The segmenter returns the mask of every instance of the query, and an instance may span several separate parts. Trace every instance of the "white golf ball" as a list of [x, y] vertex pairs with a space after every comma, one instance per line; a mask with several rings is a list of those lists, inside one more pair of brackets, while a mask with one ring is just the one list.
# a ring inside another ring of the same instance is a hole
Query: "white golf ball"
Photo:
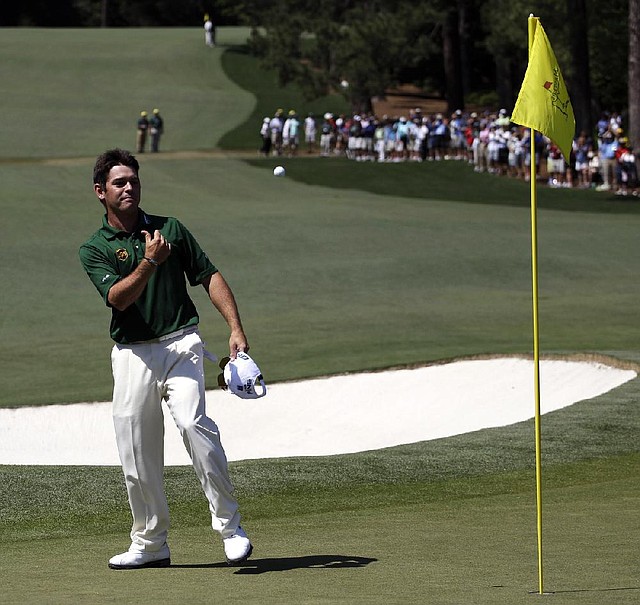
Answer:
[[273, 171], [274, 176], [283, 176], [285, 175], [285, 171], [284, 167], [280, 166], [276, 166]]

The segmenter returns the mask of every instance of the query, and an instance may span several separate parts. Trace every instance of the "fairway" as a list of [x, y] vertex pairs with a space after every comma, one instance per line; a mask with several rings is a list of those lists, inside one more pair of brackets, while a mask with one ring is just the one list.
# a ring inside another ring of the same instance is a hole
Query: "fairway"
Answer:
[[[142, 206], [147, 212], [176, 216], [190, 228], [235, 291], [253, 353], [269, 383], [397, 367], [418, 366], [471, 356], [530, 355], [532, 349], [530, 221], [527, 184], [477, 173], [462, 163], [383, 165], [319, 158], [283, 159], [287, 177], [273, 178], [274, 160], [258, 158], [260, 120], [280, 106], [318, 113], [341, 106], [337, 96], [306, 102], [297, 88], [277, 89], [273, 75], [239, 48], [249, 32], [239, 27], [219, 30], [220, 47], [206, 49], [200, 29], [58, 30], [4, 29], [0, 46], [0, 75], [10, 85], [0, 98], [5, 123], [0, 148], [1, 251], [4, 258], [0, 352], [1, 407], [108, 400], [111, 393], [109, 315], [76, 258], [78, 247], [100, 225], [101, 209], [91, 185], [94, 156], [111, 146], [133, 147], [139, 110], [160, 107], [168, 130], [159, 154], [141, 155]], [[527, 422], [359, 454], [238, 461], [230, 465], [245, 524], [256, 545], [252, 559], [238, 569], [224, 566], [221, 545], [208, 526], [206, 504], [190, 467], [167, 468], [166, 481], [172, 515], [172, 569], [137, 572], [108, 571], [107, 558], [127, 547], [130, 517], [119, 467], [0, 466], [0, 602], [9, 604], [141, 602], [181, 603], [366, 604], [413, 603], [511, 605], [536, 601], [537, 574], [533, 423]], [[637, 378], [610, 392], [543, 417], [545, 585], [554, 604], [632, 604], [640, 600], [638, 496], [640, 413], [640, 382]], [[640, 206], [591, 191], [541, 190], [539, 215], [540, 335], [543, 356], [607, 357], [620, 367], [638, 368], [640, 334], [637, 234], [640, 227]], [[200, 289], [192, 291], [209, 350], [222, 356], [228, 337], [225, 326]], [[206, 381], [213, 388], [217, 373], [211, 370]]]

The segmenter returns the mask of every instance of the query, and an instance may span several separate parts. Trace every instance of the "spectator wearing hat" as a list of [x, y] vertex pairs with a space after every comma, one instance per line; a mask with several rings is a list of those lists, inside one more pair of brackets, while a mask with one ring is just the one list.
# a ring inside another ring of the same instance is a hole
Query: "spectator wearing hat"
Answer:
[[498, 115], [494, 122], [497, 127], [508, 128], [510, 124], [510, 116], [508, 116], [507, 110], [503, 108], [499, 110]]
[[295, 110], [291, 109], [288, 113], [287, 119], [284, 121], [282, 133], [283, 143], [283, 147], [288, 156], [296, 155], [299, 144], [299, 126], [300, 124], [296, 114]]
[[272, 148], [272, 152], [279, 157], [282, 153], [283, 139], [283, 128], [284, 124], [283, 115], [283, 110], [279, 107], [270, 121], [270, 129]]
[[335, 120], [335, 134], [334, 155], [346, 155], [349, 136], [349, 129], [350, 121], [346, 119], [345, 114], [340, 114]]
[[205, 43], [207, 47], [215, 47], [215, 26], [210, 18], [209, 14], [204, 14]]
[[137, 122], [137, 130], [136, 147], [138, 153], [143, 153], [145, 150], [148, 130], [149, 128], [149, 121], [147, 117], [148, 113], [144, 110], [140, 112], [140, 116]]
[[151, 151], [155, 153], [159, 152], [159, 144], [160, 138], [163, 133], [163, 118], [161, 117], [159, 109], [156, 107], [153, 111], [153, 114], [149, 121], [149, 127], [151, 138]]
[[355, 114], [352, 118], [347, 121], [346, 126], [348, 134], [346, 155], [350, 159], [355, 159], [359, 161], [362, 159], [362, 128], [361, 117], [359, 114]]

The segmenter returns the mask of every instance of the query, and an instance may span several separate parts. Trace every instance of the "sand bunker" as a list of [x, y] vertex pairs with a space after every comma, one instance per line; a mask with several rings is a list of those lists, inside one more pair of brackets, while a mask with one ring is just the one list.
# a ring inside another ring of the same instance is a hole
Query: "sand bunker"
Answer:
[[[451, 436], [486, 428], [508, 425], [534, 417], [533, 361], [515, 358], [466, 360], [420, 368], [357, 374], [270, 385], [268, 395], [260, 400], [246, 401], [220, 390], [207, 392], [207, 412], [218, 424], [229, 460], [298, 456], [319, 456], [363, 451]], [[0, 464], [87, 465], [119, 465], [109, 403], [86, 403], [0, 410]], [[542, 360], [540, 364], [541, 410], [543, 414], [601, 395], [637, 377], [636, 371], [615, 368], [596, 362]], [[165, 413], [165, 456], [167, 465], [185, 465], [190, 463], [179, 434], [170, 416]]]

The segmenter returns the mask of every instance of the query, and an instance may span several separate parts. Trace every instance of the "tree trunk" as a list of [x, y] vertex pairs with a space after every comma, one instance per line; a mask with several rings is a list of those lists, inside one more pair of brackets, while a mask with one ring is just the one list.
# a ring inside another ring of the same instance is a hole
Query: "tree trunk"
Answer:
[[568, 20], [571, 52], [574, 68], [570, 83], [570, 94], [576, 120], [576, 135], [583, 131], [589, 135], [591, 135], [594, 123], [591, 105], [591, 87], [589, 67], [588, 24], [586, 5], [586, 0], [567, 0], [567, 13], [570, 17]]
[[460, 54], [460, 45], [458, 25], [458, 11], [454, 8], [450, 8], [446, 13], [443, 26], [443, 54], [445, 81], [445, 96], [447, 101], [449, 113], [464, 108], [464, 98], [462, 86], [462, 80]]
[[640, 162], [640, 58], [640, 0], [629, 0], [628, 10], [629, 22], [628, 77], [628, 89], [629, 123], [627, 129], [627, 134], [634, 149], [637, 163]]
[[469, 54], [470, 46], [470, 21], [469, 0], [458, 0], [458, 29], [460, 53], [461, 75], [461, 80], [462, 92], [465, 97], [471, 90], [471, 81], [472, 83], [471, 72], [472, 60]]

